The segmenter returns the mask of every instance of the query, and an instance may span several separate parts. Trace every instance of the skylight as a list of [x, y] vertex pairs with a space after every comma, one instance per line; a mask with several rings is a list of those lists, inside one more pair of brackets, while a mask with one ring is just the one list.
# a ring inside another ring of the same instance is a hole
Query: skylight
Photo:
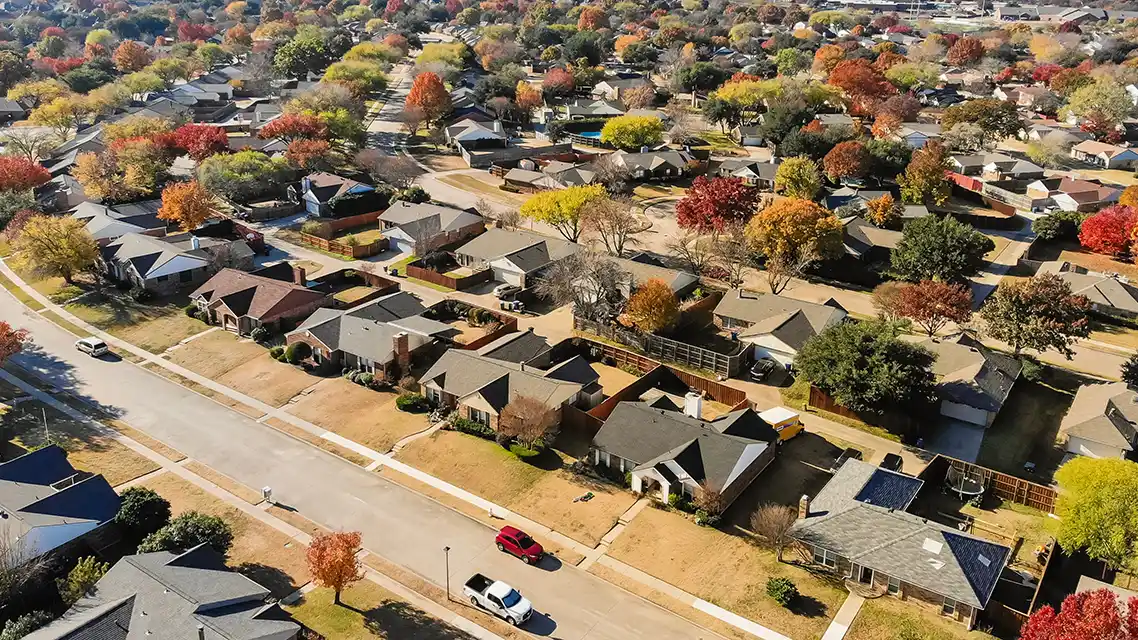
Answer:
[[925, 538], [921, 547], [926, 551], [939, 555], [943, 547], [943, 543], [929, 538]]

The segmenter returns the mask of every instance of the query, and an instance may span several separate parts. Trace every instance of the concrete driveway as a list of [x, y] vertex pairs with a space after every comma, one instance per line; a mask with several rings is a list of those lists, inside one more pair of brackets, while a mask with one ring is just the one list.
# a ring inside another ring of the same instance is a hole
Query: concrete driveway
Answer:
[[525, 629], [533, 634], [571, 640], [616, 640], [620, 639], [683, 640], [720, 637], [572, 566], [529, 567], [493, 548], [493, 530], [414, 492], [255, 421], [125, 361], [98, 360], [80, 354], [73, 348], [74, 336], [26, 309], [6, 293], [0, 295], [0, 320], [30, 330], [34, 344], [12, 359], [78, 396], [94, 400], [127, 423], [248, 486], [273, 488], [275, 498], [308, 518], [332, 528], [362, 531], [365, 547], [439, 585], [445, 585], [443, 546], [450, 546], [450, 586], [458, 594], [463, 583], [475, 570], [508, 582], [532, 600], [538, 613]]

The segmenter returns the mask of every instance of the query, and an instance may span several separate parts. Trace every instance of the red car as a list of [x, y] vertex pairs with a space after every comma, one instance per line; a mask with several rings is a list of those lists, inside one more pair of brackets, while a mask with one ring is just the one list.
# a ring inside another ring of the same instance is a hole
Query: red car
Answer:
[[527, 564], [536, 564], [542, 559], [544, 552], [542, 546], [521, 530], [511, 526], [505, 526], [500, 530], [495, 539], [496, 545], [499, 551], [507, 552], [520, 558]]

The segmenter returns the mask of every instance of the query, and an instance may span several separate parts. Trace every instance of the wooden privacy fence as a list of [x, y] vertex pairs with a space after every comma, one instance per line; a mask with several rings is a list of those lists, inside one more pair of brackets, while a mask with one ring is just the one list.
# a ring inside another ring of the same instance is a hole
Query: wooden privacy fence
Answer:
[[406, 265], [406, 274], [410, 277], [418, 279], [455, 290], [464, 290], [492, 279], [493, 271], [488, 268], [482, 269], [466, 276], [452, 276], [422, 267], [422, 260], [416, 260]]
[[328, 240], [314, 235], [301, 232], [300, 235], [303, 242], [324, 251], [356, 259], [368, 257], [379, 254], [388, 247], [388, 238], [380, 238], [369, 244], [363, 244], [351, 245], [333, 240]]
[[811, 385], [807, 402], [808, 408], [814, 408], [879, 427], [899, 436], [904, 440], [914, 439], [919, 426], [913, 416], [893, 412], [881, 414], [866, 412], [857, 412], [843, 405], [820, 389]]
[[971, 463], [963, 461], [938, 453], [919, 476], [927, 482], [943, 482], [950, 467], [968, 476], [979, 476], [982, 483], [992, 495], [1002, 500], [1031, 507], [1047, 513], [1054, 513], [1057, 496], [1055, 489]]
[[707, 370], [725, 378], [737, 376], [747, 363], [749, 350], [746, 345], [741, 344], [738, 353], [729, 355], [652, 334], [647, 334], [613, 326], [609, 326], [590, 320], [574, 316], [574, 329], [590, 333], [635, 348], [648, 356], [694, 368]]

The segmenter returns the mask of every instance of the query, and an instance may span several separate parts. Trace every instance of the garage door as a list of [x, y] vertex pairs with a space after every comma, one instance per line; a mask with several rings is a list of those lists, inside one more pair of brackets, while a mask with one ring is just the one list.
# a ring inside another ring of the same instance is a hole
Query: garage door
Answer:
[[941, 408], [941, 414], [945, 416], [982, 426], [987, 426], [988, 413], [981, 409], [957, 403], [946, 401], [942, 401]]
[[409, 255], [414, 253], [414, 248], [411, 243], [406, 241], [396, 240], [395, 243], [395, 249], [401, 253], [407, 254]]
[[518, 286], [522, 286], [522, 274], [498, 268], [494, 268], [494, 279], [501, 282]]

